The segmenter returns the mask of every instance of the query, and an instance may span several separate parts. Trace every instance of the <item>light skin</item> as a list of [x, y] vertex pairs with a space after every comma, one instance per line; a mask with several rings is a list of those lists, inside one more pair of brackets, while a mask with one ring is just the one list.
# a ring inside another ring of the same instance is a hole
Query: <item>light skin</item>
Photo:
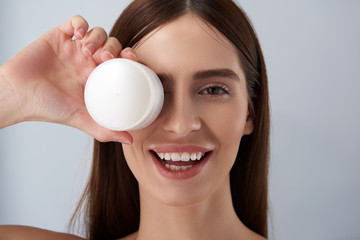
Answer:
[[[248, 116], [248, 99], [245, 80], [235, 49], [230, 42], [215, 29], [193, 14], [185, 15], [153, 32], [134, 48], [139, 61], [149, 66], [162, 77], [165, 93], [165, 106], [156, 121], [145, 129], [130, 132], [134, 140], [133, 144], [123, 147], [127, 162], [139, 183], [141, 208], [140, 229], [135, 239], [167, 239], [170, 235], [174, 239], [243, 239], [255, 237], [238, 219], [232, 206], [229, 179], [229, 173], [236, 156], [241, 137], [252, 132], [253, 128], [252, 120]], [[177, 180], [169, 179], [159, 174], [151, 158], [150, 149], [170, 145], [167, 152], [177, 152], [171, 146], [195, 145], [211, 150], [211, 157], [199, 174], [188, 179]], [[221, 75], [216, 71], [225, 69], [235, 74]], [[199, 72], [210, 72], [214, 73], [200, 76]]]
[[[161, 113], [154, 123], [144, 129], [128, 132], [110, 132], [94, 124], [83, 127], [79, 122], [90, 119], [85, 113], [80, 117], [65, 117], [60, 120], [56, 117], [63, 114], [53, 114], [45, 111], [39, 119], [53, 122], [57, 122], [78, 128], [101, 140], [131, 142], [132, 144], [122, 144], [128, 165], [139, 182], [141, 210], [139, 231], [122, 239], [152, 240], [173, 239], [264, 239], [244, 226], [237, 217], [232, 205], [229, 178], [229, 172], [235, 160], [239, 144], [243, 135], [251, 134], [253, 127], [252, 119], [248, 117], [248, 99], [244, 74], [234, 47], [228, 40], [215, 29], [193, 14], [185, 14], [174, 21], [163, 26], [144, 38], [134, 49], [121, 50], [121, 45], [105, 37], [100, 29], [82, 34], [86, 37], [77, 36], [79, 28], [87, 30], [86, 21], [79, 17], [62, 25], [58, 31], [64, 31], [63, 35], [69, 36], [74, 33], [79, 40], [67, 55], [77, 54], [75, 60], [79, 65], [83, 64], [85, 70], [72, 79], [68, 79], [69, 85], [65, 85], [62, 90], [78, 99], [83, 96], [79, 93], [72, 93], [72, 86], [83, 86], [86, 77], [97, 64], [114, 56], [137, 60], [153, 69], [160, 77], [163, 82], [165, 93], [165, 102]], [[194, 146], [205, 148], [210, 152], [208, 160], [199, 173], [192, 177], [184, 179], [170, 179], [161, 175], [153, 163], [151, 150], [164, 148], [168, 151], [179, 148], [188, 149]], [[20, 77], [14, 75], [14, 65], [29, 55], [38, 48], [45, 48], [45, 44], [36, 43], [34, 47], [19, 55], [8, 64], [0, 68], [0, 83], [15, 91], [20, 96], [18, 84], [24, 77], [28, 81], [41, 81], [43, 85], [51, 80], [45, 73], [37, 73], [35, 78], [32, 72], [25, 73]], [[1, 127], [25, 120], [32, 120], [34, 113], [27, 108], [23, 115], [17, 116], [9, 121], [0, 119]], [[66, 108], [66, 101], [60, 100], [61, 113], [70, 114], [78, 113]], [[87, 43], [95, 41], [97, 48], [90, 54], [84, 47]], [[37, 239], [49, 239], [42, 230], [31, 229], [38, 233]], [[21, 108], [21, 98], [11, 102], [13, 108]], [[12, 227], [0, 227], [0, 233], [7, 231], [16, 234]], [[58, 62], [53, 65], [54, 72], [64, 66]], [[66, 68], [66, 76], [70, 76], [77, 71]], [[16, 239], [28, 239], [25, 233]], [[70, 57], [64, 57], [63, 62], [70, 61]], [[62, 53], [51, 50], [56, 56]], [[68, 235], [64, 235], [62, 239], [70, 239]], [[83, 108], [83, 103], [79, 103], [79, 109]], [[50, 53], [44, 52], [44, 59]], [[16, 87], [10, 87], [9, 81]], [[4, 113], [12, 111], [10, 107]], [[18, 227], [23, 232], [29, 231]], [[113, 52], [109, 57], [108, 51]], [[61, 100], [63, 95], [58, 95]]]
[[[63, 24], [47, 32], [12, 58], [0, 68], [0, 86], [2, 90], [0, 97], [0, 128], [25, 121], [42, 121], [59, 123], [80, 129], [101, 141], [111, 141], [132, 142], [131, 135], [125, 132], [113, 132], [101, 127], [92, 120], [85, 107], [83, 97], [83, 91], [87, 78], [93, 69], [99, 64], [114, 57], [121, 57], [136, 60], [135, 52], [131, 49], [121, 49], [121, 45], [116, 38], [108, 38], [106, 32], [101, 28], [94, 28], [88, 31], [89, 26], [85, 19], [79, 16], [74, 16]], [[71, 40], [74, 35], [77, 40]]]

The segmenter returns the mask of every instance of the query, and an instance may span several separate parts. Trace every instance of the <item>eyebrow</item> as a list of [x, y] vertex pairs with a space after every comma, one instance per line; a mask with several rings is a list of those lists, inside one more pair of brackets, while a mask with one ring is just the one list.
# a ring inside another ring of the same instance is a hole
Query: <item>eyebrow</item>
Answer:
[[[223, 69], [216, 69], [204, 70], [196, 72], [193, 76], [193, 79], [198, 80], [212, 78], [220, 77], [221, 78], [229, 78], [238, 81], [240, 81], [240, 77], [232, 70], [227, 68]], [[171, 75], [163, 73], [159, 73], [156, 75], [158, 75], [161, 81], [169, 81], [173, 79], [173, 78]]]
[[204, 79], [220, 77], [223, 78], [229, 78], [238, 81], [240, 81], [240, 78], [233, 70], [225, 68], [226, 69], [213, 69], [201, 71], [196, 72], [193, 77], [195, 79]]

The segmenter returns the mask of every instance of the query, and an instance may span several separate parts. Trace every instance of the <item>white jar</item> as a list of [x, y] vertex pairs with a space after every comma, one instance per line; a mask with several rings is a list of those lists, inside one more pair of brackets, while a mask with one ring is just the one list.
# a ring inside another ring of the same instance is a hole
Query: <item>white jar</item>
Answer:
[[137, 62], [126, 59], [117, 58], [105, 62], [96, 67], [89, 77], [86, 83], [84, 97], [87, 109], [92, 118], [100, 125], [108, 129], [118, 131], [122, 131], [140, 129], [145, 127], [152, 123], [157, 117], [161, 111], [164, 99], [164, 93], [162, 85], [156, 73], [146, 66]]

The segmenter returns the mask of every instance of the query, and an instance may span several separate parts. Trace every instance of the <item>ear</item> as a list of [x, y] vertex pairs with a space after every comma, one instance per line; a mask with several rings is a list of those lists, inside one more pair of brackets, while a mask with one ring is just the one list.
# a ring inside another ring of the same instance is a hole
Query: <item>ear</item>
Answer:
[[247, 119], [244, 127], [243, 135], [249, 135], [253, 132], [254, 128], [254, 125], [253, 120], [250, 116], [248, 111]]

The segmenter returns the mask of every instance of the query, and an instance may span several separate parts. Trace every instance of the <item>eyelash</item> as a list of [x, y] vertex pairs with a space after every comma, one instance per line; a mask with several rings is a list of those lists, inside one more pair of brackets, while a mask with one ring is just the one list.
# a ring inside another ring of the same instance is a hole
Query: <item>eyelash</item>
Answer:
[[[200, 91], [200, 94], [203, 94], [208, 95], [213, 97], [225, 95], [230, 96], [231, 94], [231, 92], [229, 88], [222, 84], [213, 84], [206, 87], [206, 88]], [[211, 89], [216, 89], [218, 91], [222, 91], [222, 93], [218, 93], [212, 94], [208, 92]], [[203, 92], [207, 91], [206, 92], [206, 93]]]

